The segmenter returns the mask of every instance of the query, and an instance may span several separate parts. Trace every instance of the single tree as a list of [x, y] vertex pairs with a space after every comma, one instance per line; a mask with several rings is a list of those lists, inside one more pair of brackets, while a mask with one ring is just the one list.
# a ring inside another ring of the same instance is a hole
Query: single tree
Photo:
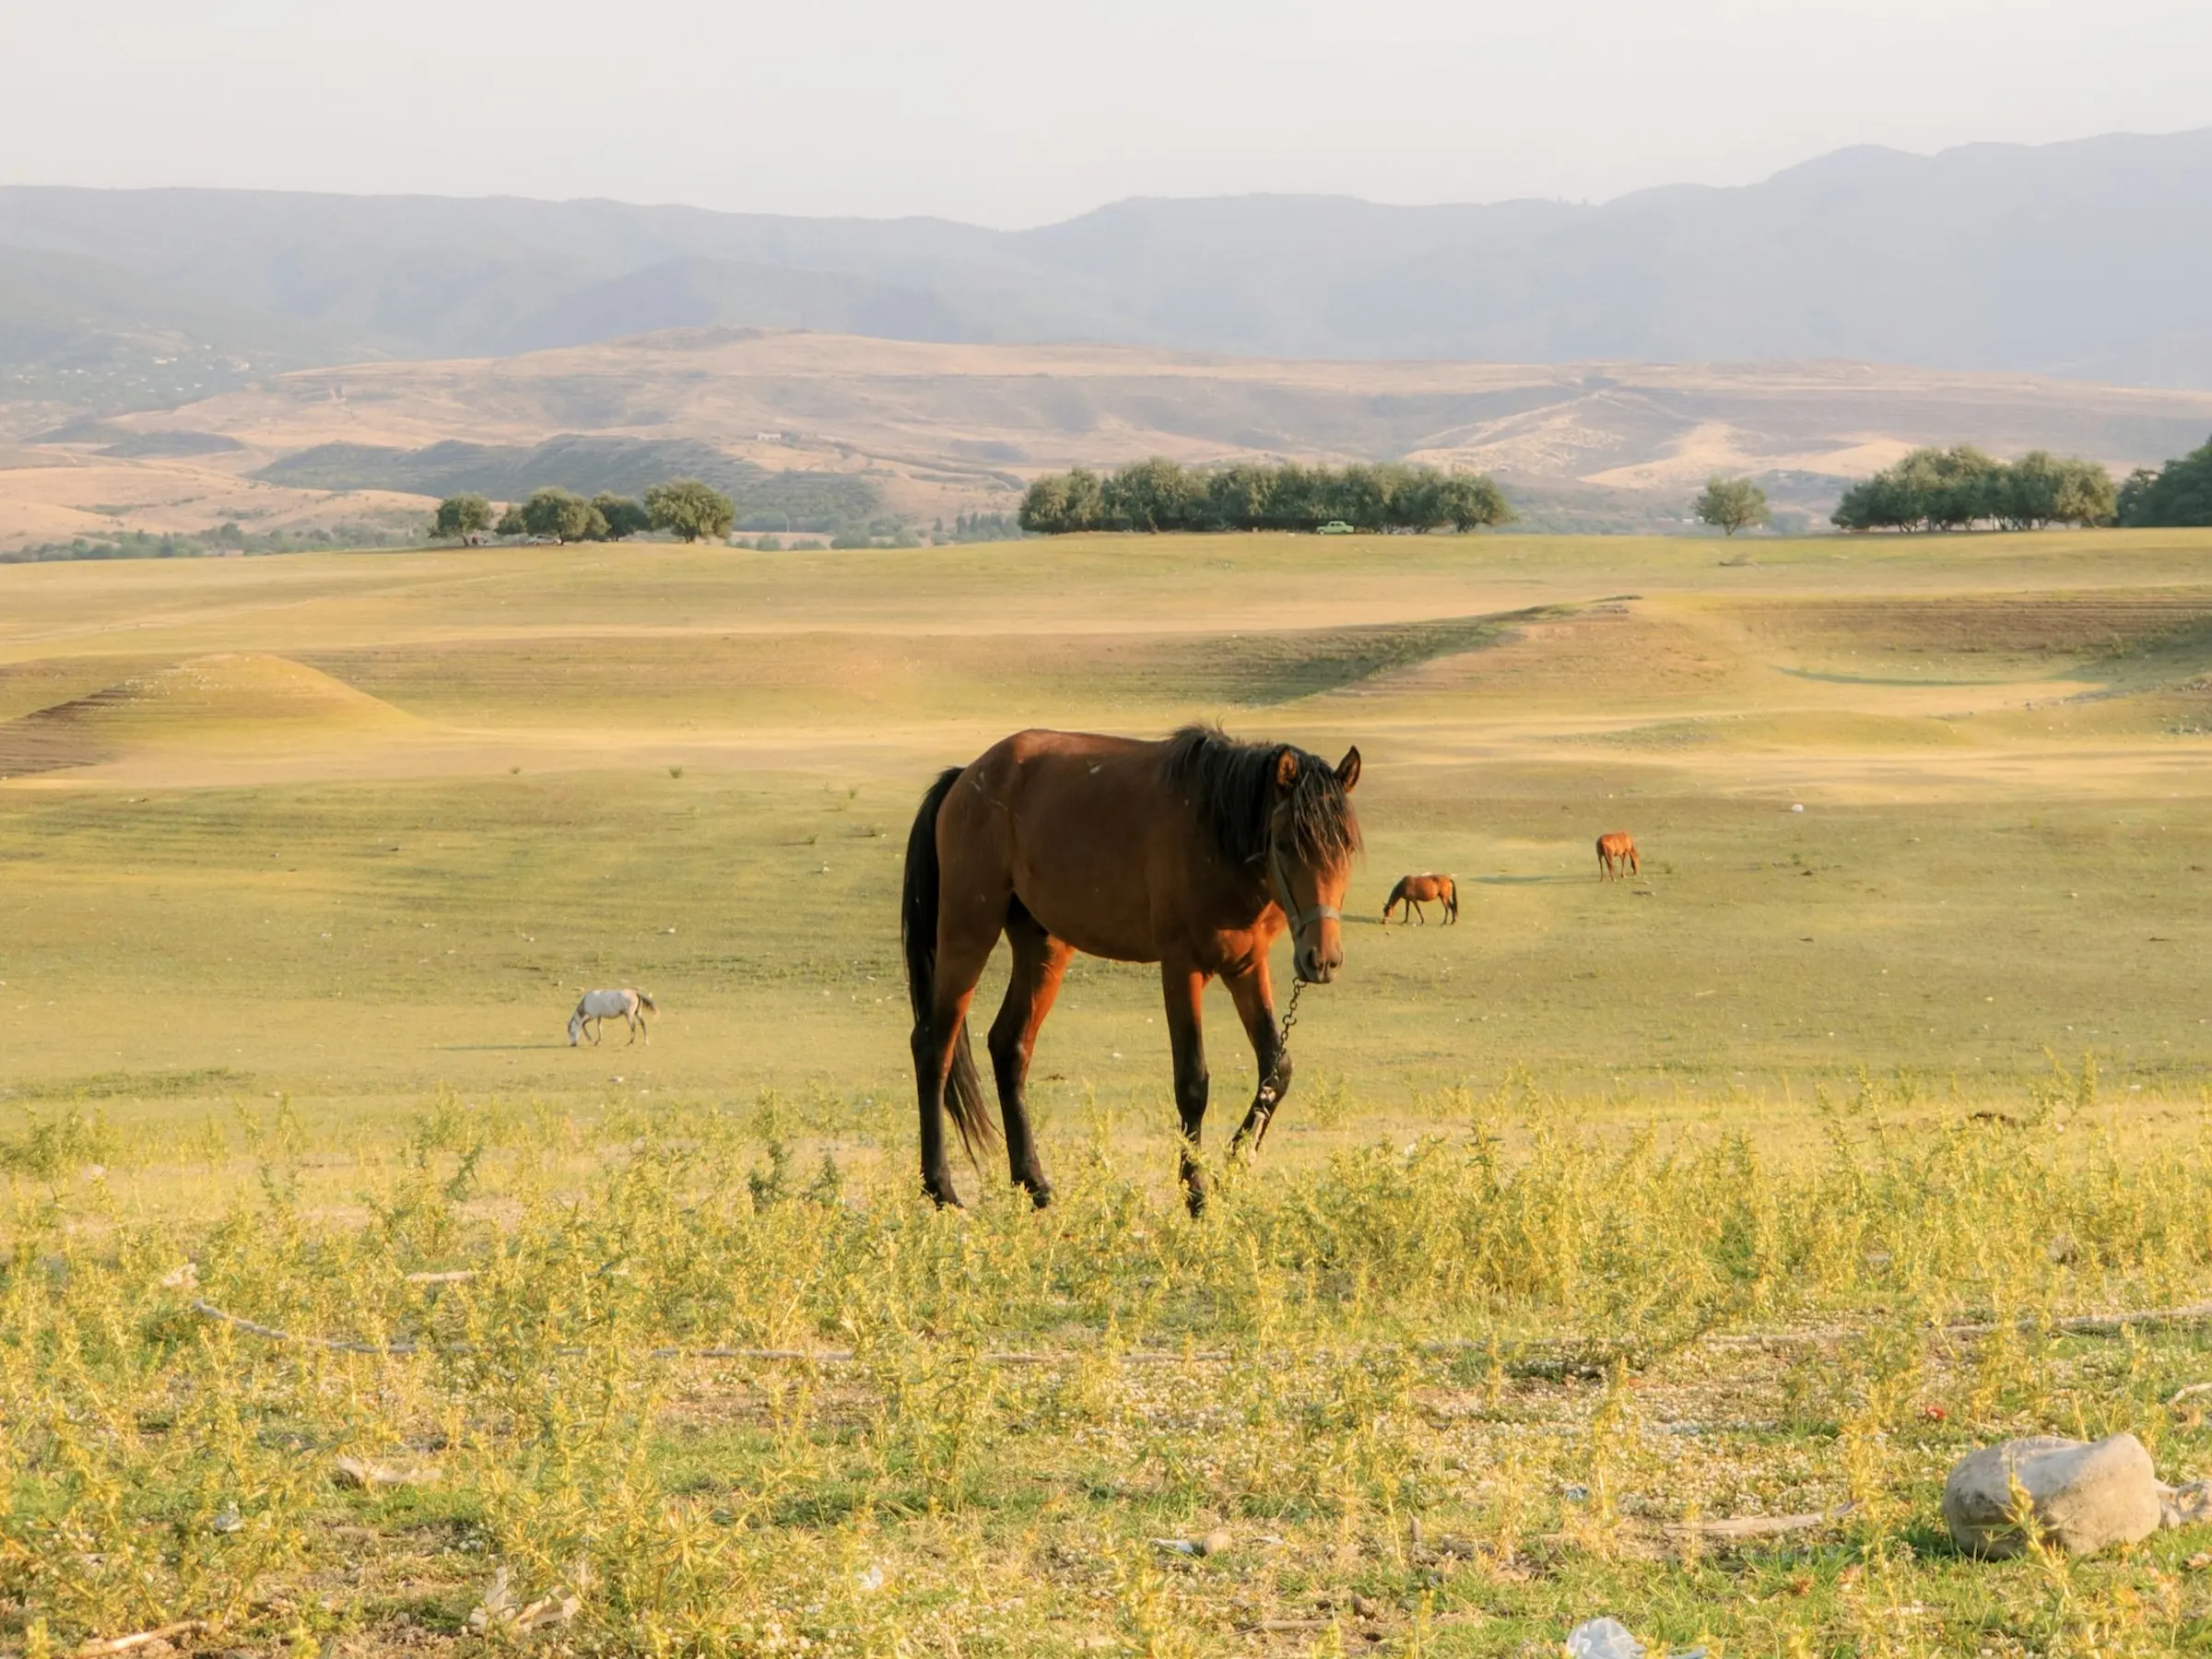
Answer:
[[651, 528], [650, 515], [641, 503], [635, 500], [603, 491], [593, 498], [591, 505], [600, 515], [606, 525], [605, 540], [620, 540], [633, 535], [641, 534]]
[[[1045, 474], [1031, 481], [1018, 512], [1018, 520], [1024, 531], [1038, 535], [1067, 534], [1078, 527], [1069, 521], [1069, 476], [1061, 474]], [[958, 522], [958, 533], [965, 540], [969, 534], [967, 517], [963, 513]]]
[[505, 508], [494, 527], [494, 534], [502, 536], [521, 536], [529, 534], [520, 504], [510, 504]]
[[547, 537], [561, 543], [588, 539], [596, 526], [604, 535], [604, 524], [585, 499], [565, 489], [549, 487], [533, 492], [522, 508], [522, 520], [528, 535]]
[[681, 478], [647, 488], [643, 504], [652, 528], [671, 532], [688, 544], [702, 539], [719, 539], [726, 535], [735, 521], [735, 504], [730, 497], [699, 479]]
[[[1043, 474], [1030, 486], [1016, 518], [1020, 530], [1038, 535], [1065, 535], [1105, 527], [1104, 487], [1097, 475], [1079, 467], [1065, 474]], [[963, 519], [963, 535], [982, 538], [983, 516], [980, 513]]]
[[1771, 515], [1764, 490], [1748, 478], [1725, 479], [1716, 475], [1712, 477], [1693, 506], [1697, 518], [1708, 524], [1722, 528], [1730, 537], [1740, 529], [1771, 523]]
[[494, 518], [490, 503], [480, 494], [464, 493], [444, 499], [437, 509], [432, 533], [435, 537], [445, 539], [465, 539], [491, 529]]
[[1438, 491], [1438, 508], [1457, 533], [1465, 534], [1478, 528], [1500, 526], [1512, 523], [1516, 515], [1500, 489], [1488, 476], [1455, 474], [1441, 479]]
[[2058, 462], [2059, 478], [2052, 518], [2056, 522], [2084, 527], [2111, 524], [2117, 519], [2117, 489], [2109, 471], [2100, 463], [2078, 458]]
[[1070, 531], [1091, 531], [1107, 527], [1103, 483], [1097, 474], [1086, 468], [1077, 466], [1066, 475], [1065, 507]]

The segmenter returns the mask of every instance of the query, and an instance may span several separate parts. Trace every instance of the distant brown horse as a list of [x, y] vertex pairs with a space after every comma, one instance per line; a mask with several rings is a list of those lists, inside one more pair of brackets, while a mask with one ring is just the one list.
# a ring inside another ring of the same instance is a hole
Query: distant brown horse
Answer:
[[1626, 832], [1618, 831], [1602, 834], [1595, 842], [1601, 882], [1610, 877], [1627, 878], [1628, 874], [1640, 875], [1639, 856], [1632, 836]]
[[1458, 914], [1455, 880], [1452, 876], [1430, 873], [1403, 877], [1393, 888], [1382, 911], [1382, 920], [1387, 924], [1394, 908], [1403, 903], [1405, 907], [1404, 921], [1409, 922], [1417, 916], [1425, 926], [1425, 913], [1418, 908], [1426, 901], [1441, 901], [1444, 908], [1444, 919], [1447, 925], [1456, 922]]
[[971, 1158], [994, 1138], [967, 1035], [966, 1016], [979, 976], [1003, 932], [1013, 949], [1009, 987], [988, 1036], [1011, 1176], [1041, 1207], [1051, 1197], [1026, 1110], [1026, 1079], [1036, 1040], [1075, 951], [1123, 961], [1160, 963], [1183, 1147], [1182, 1176], [1194, 1214], [1205, 1202], [1205, 1179], [1194, 1156], [1209, 1097], [1200, 1003], [1208, 979], [1224, 978], [1255, 1053], [1260, 1086], [1231, 1146], [1259, 1145], [1290, 1083], [1290, 1065], [1274, 1018], [1268, 947], [1289, 927], [1297, 979], [1326, 983], [1342, 963], [1340, 908], [1360, 832], [1347, 797], [1361, 770], [1356, 747], [1335, 767], [1296, 747], [1239, 743], [1208, 727], [1187, 727], [1164, 742], [1031, 730], [1004, 739], [966, 768], [947, 770], [926, 793], [908, 838], [901, 930], [912, 1006], [924, 1187], [940, 1204], [956, 1204], [942, 1122], [948, 1109]]

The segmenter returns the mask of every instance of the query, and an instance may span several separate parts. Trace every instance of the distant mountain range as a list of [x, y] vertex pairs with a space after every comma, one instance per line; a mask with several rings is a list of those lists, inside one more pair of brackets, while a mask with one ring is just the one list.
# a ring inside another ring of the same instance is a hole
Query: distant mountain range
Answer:
[[700, 325], [764, 326], [938, 343], [1095, 342], [1275, 358], [1691, 361], [1844, 359], [1939, 369], [2016, 371], [2152, 386], [2212, 386], [2212, 130], [2159, 137], [2117, 135], [2043, 147], [1975, 145], [1924, 158], [1875, 147], [1843, 150], [1743, 188], [1665, 187], [1589, 206], [1543, 201], [1412, 208], [1302, 195], [1125, 201], [1055, 226], [1009, 233], [932, 219], [808, 219], [618, 204], [178, 190], [0, 189], [0, 398], [88, 409], [163, 406], [285, 369], [371, 359], [498, 356]]

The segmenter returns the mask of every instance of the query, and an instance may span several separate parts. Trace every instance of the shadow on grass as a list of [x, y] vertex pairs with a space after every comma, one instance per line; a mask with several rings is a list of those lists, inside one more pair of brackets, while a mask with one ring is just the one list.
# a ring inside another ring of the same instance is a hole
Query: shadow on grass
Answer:
[[538, 1042], [498, 1044], [447, 1044], [436, 1045], [439, 1052], [458, 1053], [537, 1052], [551, 1050], [564, 1050], [572, 1045], [559, 1041]]

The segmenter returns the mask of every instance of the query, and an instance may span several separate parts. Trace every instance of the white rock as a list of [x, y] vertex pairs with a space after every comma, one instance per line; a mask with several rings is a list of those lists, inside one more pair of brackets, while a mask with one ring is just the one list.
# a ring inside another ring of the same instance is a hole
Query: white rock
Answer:
[[1571, 1659], [1644, 1659], [1646, 1651], [1628, 1629], [1616, 1619], [1606, 1617], [1585, 1621], [1573, 1629], [1566, 1639], [1565, 1649]]
[[2161, 1491], [2148, 1453], [2132, 1434], [2121, 1433], [2092, 1443], [2048, 1435], [2007, 1441], [1972, 1453], [1950, 1470], [1941, 1508], [1953, 1540], [1969, 1554], [2004, 1559], [2022, 1553], [2027, 1543], [2014, 1521], [2014, 1481], [2026, 1493], [2035, 1521], [2051, 1547], [2078, 1555], [2140, 1540], [2159, 1529], [2162, 1517]]
[[2167, 1528], [2200, 1524], [2212, 1520], [2212, 1480], [2201, 1480], [2177, 1488], [2160, 1487], [2161, 1525]]

